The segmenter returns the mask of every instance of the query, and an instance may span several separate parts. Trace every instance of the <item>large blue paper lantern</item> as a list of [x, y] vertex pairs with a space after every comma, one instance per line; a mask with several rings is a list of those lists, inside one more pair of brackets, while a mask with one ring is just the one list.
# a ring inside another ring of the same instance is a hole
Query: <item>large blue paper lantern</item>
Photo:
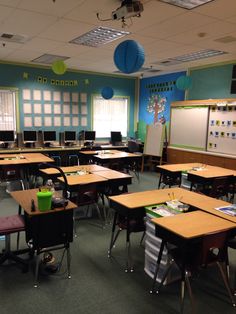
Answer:
[[117, 68], [122, 72], [128, 74], [136, 72], [141, 68], [144, 63], [145, 59], [144, 49], [143, 48], [140, 44], [133, 40], [128, 40], [121, 42], [116, 48], [114, 54], [114, 62]]
[[177, 88], [181, 90], [186, 90], [190, 88], [191, 88], [192, 84], [192, 80], [190, 76], [181, 76], [177, 79], [176, 84]]
[[105, 99], [111, 99], [113, 97], [114, 93], [113, 89], [111, 87], [107, 86], [105, 88], [104, 86], [101, 92], [102, 97]]

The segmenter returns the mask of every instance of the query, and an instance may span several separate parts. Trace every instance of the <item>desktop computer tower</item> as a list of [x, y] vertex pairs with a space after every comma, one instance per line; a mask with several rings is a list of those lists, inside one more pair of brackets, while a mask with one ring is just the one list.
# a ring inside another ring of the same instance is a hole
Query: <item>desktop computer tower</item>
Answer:
[[64, 132], [60, 132], [59, 135], [59, 145], [61, 146], [65, 146], [65, 143]]

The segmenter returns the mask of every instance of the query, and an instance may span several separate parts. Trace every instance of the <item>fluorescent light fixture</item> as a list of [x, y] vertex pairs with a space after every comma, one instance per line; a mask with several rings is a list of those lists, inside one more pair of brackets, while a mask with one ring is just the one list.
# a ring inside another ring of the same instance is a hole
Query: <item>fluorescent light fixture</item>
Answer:
[[129, 34], [130, 34], [130, 32], [122, 31], [110, 28], [104, 27], [98, 27], [94, 29], [70, 41], [70, 43], [71, 43], [93, 47], [97, 47], [108, 43], [118, 39]]
[[190, 10], [207, 3], [214, 1], [215, 0], [159, 0], [159, 1], [167, 3], [183, 8], [188, 9]]
[[205, 50], [203, 50], [188, 54], [182, 55], [183, 56], [178, 56], [174, 58], [171, 58], [171, 60], [175, 60], [183, 62], [188, 62], [197, 60], [207, 58], [224, 54], [228, 53], [226, 52], [217, 50], [207, 49]]
[[32, 62], [37, 63], [51, 64], [56, 61], [63, 61], [69, 59], [69, 57], [65, 56], [54, 55], [50, 54], [44, 54], [40, 56], [39, 57], [32, 60]]

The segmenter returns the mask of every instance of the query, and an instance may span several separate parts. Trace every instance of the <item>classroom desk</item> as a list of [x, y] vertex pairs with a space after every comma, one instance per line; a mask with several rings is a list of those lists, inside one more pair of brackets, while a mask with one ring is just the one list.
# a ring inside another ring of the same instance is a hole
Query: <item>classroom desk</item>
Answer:
[[[128, 220], [133, 217], [138, 216], [145, 216], [145, 211], [144, 207], [157, 204], [164, 203], [172, 198], [180, 200], [180, 201], [189, 205], [196, 209], [199, 209], [213, 215], [212, 217], [218, 216], [218, 217], [235, 224], [236, 222], [236, 217], [231, 216], [221, 212], [214, 208], [231, 204], [226, 202], [193, 192], [185, 189], [179, 188], [168, 188], [166, 189], [159, 189], [120, 195], [114, 196], [109, 197], [110, 201], [111, 208], [115, 209], [115, 212], [127, 217]], [[112, 236], [113, 236], [115, 228], [117, 216], [115, 214], [113, 222]], [[130, 240], [128, 232], [127, 233], [126, 241], [129, 248], [130, 246]], [[128, 253], [127, 255], [127, 261], [130, 260]], [[128, 266], [132, 268], [132, 266], [127, 262]]]
[[0, 175], [3, 180], [10, 178], [9, 177], [8, 172], [11, 173], [15, 173], [13, 172], [19, 171], [19, 176], [20, 178], [24, 178], [28, 180], [30, 172], [30, 167], [40, 163], [47, 162], [54, 162], [54, 160], [45, 155], [41, 153], [26, 153], [22, 154], [1, 154], [0, 157], [0, 170], [1, 168]]
[[234, 170], [218, 167], [208, 165], [204, 165], [200, 163], [187, 163], [183, 164], [174, 164], [157, 166], [157, 171], [161, 172], [160, 173], [160, 177], [158, 187], [159, 188], [161, 184], [164, 180], [165, 176], [169, 176], [175, 183], [177, 178], [180, 186], [182, 172], [187, 172], [187, 178], [191, 183], [190, 190], [196, 182], [202, 184], [211, 183], [215, 178], [227, 176], [236, 176], [236, 171]]
[[[180, 249], [181, 259], [183, 262], [181, 268], [181, 314], [183, 309], [185, 274], [185, 263], [191, 251], [199, 245], [202, 238], [206, 235], [211, 233], [227, 231], [230, 232], [236, 228], [236, 224], [230, 221], [202, 211], [195, 211], [169, 217], [155, 218], [151, 220], [156, 226], [155, 230], [156, 236], [162, 239], [155, 272], [152, 286], [151, 293], [155, 292], [156, 281], [164, 247], [168, 243], [174, 244]], [[231, 292], [231, 300], [233, 304], [234, 302], [232, 294]]]
[[[32, 244], [32, 251], [36, 251], [37, 259], [35, 277], [35, 286], [37, 286], [38, 276], [39, 258], [40, 254], [45, 252], [63, 248], [67, 249], [68, 276], [70, 276], [70, 244], [73, 240], [73, 210], [78, 206], [68, 200], [68, 204], [64, 209], [63, 207], [43, 212], [38, 210], [37, 201], [37, 194], [38, 189], [31, 189], [29, 190], [17, 191], [11, 192], [11, 195], [14, 199], [24, 211], [26, 233], [26, 242]], [[35, 211], [31, 210], [32, 199], [34, 201], [35, 207]]]
[[[105, 165], [107, 164], [109, 168], [113, 168], [111, 167], [116, 163], [120, 164], [118, 165], [119, 169], [123, 169], [127, 167], [126, 166], [135, 161], [139, 162], [140, 161], [141, 163], [141, 156], [136, 154], [120, 151], [115, 150], [109, 151], [110, 150], [106, 151], [99, 151], [95, 154], [90, 155], [90, 158], [95, 162], [101, 165]], [[89, 155], [89, 151], [88, 150], [87, 155]], [[82, 152], [85, 153], [86, 156], [86, 152]]]

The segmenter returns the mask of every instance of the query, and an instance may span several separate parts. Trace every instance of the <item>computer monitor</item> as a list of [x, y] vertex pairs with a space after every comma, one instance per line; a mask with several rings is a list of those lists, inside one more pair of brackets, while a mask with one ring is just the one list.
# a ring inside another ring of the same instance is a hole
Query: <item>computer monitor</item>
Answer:
[[31, 130], [25, 130], [27, 131], [23, 131], [23, 142], [26, 143], [33, 143], [37, 142], [38, 138], [37, 133], [37, 131]]
[[122, 135], [120, 131], [111, 131], [111, 141], [112, 145], [118, 144], [122, 142]]
[[84, 140], [87, 141], [95, 141], [96, 136], [96, 132], [94, 131], [85, 131], [84, 134]]
[[64, 134], [64, 140], [66, 145], [69, 145], [76, 142], [76, 131], [65, 131]]
[[15, 141], [15, 134], [14, 130], [0, 130], [0, 142], [3, 142], [4, 148], [7, 148], [9, 144], [10, 143], [14, 143]]
[[50, 146], [51, 143], [56, 141], [56, 131], [43, 131], [43, 142], [45, 146]]

